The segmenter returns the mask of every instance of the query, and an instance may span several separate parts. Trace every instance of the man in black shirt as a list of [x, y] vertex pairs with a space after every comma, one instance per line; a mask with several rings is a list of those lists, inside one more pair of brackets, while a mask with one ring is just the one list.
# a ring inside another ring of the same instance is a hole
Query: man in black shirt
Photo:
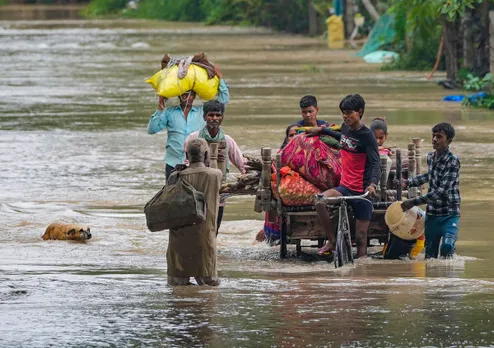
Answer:
[[[342, 164], [342, 174], [339, 186], [328, 190], [323, 193], [325, 197], [347, 196], [360, 195], [368, 191], [371, 196], [375, 194], [381, 173], [381, 165], [376, 138], [371, 130], [364, 125], [361, 120], [365, 109], [365, 101], [359, 94], [347, 95], [340, 103], [340, 109], [343, 115], [343, 123], [341, 133], [334, 131], [328, 127], [314, 127], [307, 134], [312, 135], [318, 135], [322, 134], [329, 135], [339, 140], [342, 147], [340, 151]], [[364, 200], [353, 200], [351, 202], [356, 220], [356, 233], [357, 257], [367, 256], [367, 232], [372, 215], [372, 202]], [[315, 205], [319, 219], [326, 228], [331, 225], [329, 214], [325, 203], [320, 203]], [[328, 229], [328, 243], [319, 250], [320, 254], [333, 250], [335, 245], [335, 236]]]

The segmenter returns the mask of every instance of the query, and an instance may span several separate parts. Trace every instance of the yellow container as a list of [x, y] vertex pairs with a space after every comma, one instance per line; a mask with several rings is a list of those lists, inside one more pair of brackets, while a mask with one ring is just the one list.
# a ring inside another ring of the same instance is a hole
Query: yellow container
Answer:
[[328, 28], [328, 47], [331, 49], [337, 49], [344, 48], [344, 25], [342, 16], [332, 15], [326, 21]]
[[385, 214], [385, 221], [391, 233], [404, 240], [411, 240], [416, 239], [424, 233], [425, 224], [424, 226], [425, 218], [425, 212], [416, 206], [404, 213], [401, 207], [401, 202], [395, 202], [389, 206]]
[[425, 244], [425, 237], [423, 233], [416, 241], [416, 243], [415, 245], [410, 252], [410, 259], [412, 259], [413, 260], [417, 258], [420, 253], [424, 248]]

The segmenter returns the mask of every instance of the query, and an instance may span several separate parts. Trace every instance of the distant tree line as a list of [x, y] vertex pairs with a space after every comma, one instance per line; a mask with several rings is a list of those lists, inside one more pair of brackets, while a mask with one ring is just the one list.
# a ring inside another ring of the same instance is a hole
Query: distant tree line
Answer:
[[14, 4], [18, 5], [19, 4], [24, 4], [29, 5], [33, 4], [44, 5], [55, 4], [59, 5], [70, 4], [84, 4], [89, 3], [89, 0], [8, 0], [4, 3], [13, 5]]
[[[174, 21], [198, 21], [210, 24], [235, 24], [271, 27], [277, 30], [295, 33], [309, 33], [309, 6], [307, 0], [179, 0], [139, 0], [137, 9], [126, 12], [126, 16]], [[92, 0], [85, 13], [90, 16], [97, 16], [120, 12], [128, 5], [129, 0]], [[323, 18], [318, 18], [318, 22], [323, 22]]]

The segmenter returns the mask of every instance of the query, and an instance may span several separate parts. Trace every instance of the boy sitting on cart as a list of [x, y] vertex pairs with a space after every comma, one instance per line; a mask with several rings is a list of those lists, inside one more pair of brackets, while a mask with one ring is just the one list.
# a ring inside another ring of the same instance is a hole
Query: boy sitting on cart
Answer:
[[[365, 108], [365, 101], [359, 94], [348, 95], [341, 101], [339, 106], [343, 117], [343, 124], [340, 132], [334, 131], [328, 127], [315, 127], [308, 131], [308, 135], [318, 135], [322, 134], [329, 135], [340, 141], [341, 149], [342, 172], [340, 186], [328, 190], [323, 193], [324, 197], [352, 196], [361, 195], [367, 191], [371, 196], [375, 195], [381, 172], [381, 163], [376, 139], [374, 133], [362, 123], [362, 118]], [[373, 207], [371, 202], [367, 200], [350, 200], [356, 221], [356, 233], [357, 257], [363, 257], [367, 255], [367, 232], [372, 216]], [[330, 214], [324, 201], [319, 201], [315, 206], [317, 214], [328, 236], [328, 242], [317, 252], [321, 254], [333, 251], [335, 246], [335, 235], [331, 228]]]

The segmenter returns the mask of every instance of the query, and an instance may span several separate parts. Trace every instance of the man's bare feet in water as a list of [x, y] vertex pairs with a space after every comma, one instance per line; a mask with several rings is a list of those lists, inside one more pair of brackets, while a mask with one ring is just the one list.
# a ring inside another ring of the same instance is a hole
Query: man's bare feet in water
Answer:
[[257, 242], [261, 242], [265, 241], [265, 236], [264, 229], [261, 229], [257, 234], [255, 238]]
[[320, 255], [324, 255], [325, 253], [329, 253], [333, 252], [334, 248], [332, 244], [328, 241], [322, 248], [318, 249], [318, 254]]

